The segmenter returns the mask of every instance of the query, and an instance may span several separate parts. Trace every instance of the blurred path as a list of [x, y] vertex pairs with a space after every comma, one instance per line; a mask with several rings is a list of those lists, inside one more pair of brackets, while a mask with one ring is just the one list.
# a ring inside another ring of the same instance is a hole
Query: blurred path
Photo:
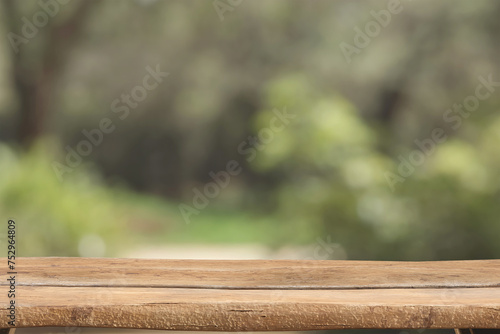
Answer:
[[234, 260], [257, 259], [315, 259], [319, 260], [326, 259], [329, 250], [334, 250], [338, 258], [345, 258], [345, 254], [341, 248], [337, 248], [338, 245], [332, 245], [331, 249], [321, 248], [318, 253], [318, 245], [294, 246], [283, 247], [279, 249], [274, 249], [261, 245], [256, 244], [234, 245], [192, 244], [181, 244], [177, 245], [153, 246], [140, 247], [123, 253], [120, 257], [131, 258], [177, 259], [223, 259]]

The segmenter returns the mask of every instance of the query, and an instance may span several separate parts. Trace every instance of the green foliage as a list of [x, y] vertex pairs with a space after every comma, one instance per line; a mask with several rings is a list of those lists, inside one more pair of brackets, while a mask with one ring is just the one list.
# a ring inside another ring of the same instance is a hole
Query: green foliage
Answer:
[[95, 175], [82, 167], [62, 183], [58, 180], [51, 166], [51, 162], [46, 150], [43, 145], [39, 145], [23, 156], [7, 146], [2, 144], [0, 148], [0, 211], [16, 220], [18, 228], [18, 237], [19, 255], [24, 256], [60, 256], [67, 255], [72, 256], [83, 255], [78, 252], [79, 242], [86, 236], [93, 236], [94, 240], [101, 238], [107, 246], [108, 252], [88, 250], [83, 254], [109, 255], [114, 253], [110, 251], [117, 241], [125, 242], [122, 224], [124, 211], [116, 202], [113, 190], [108, 190], [96, 179]]
[[[438, 7], [430, 2], [408, 1], [398, 15], [363, 47], [357, 46], [350, 63], [339, 47], [343, 42], [354, 46], [362, 40], [357, 35], [388, 3], [352, 1], [288, 1], [246, 1], [226, 12], [222, 21], [212, 2], [160, 1], [93, 1], [87, 14], [79, 8], [86, 0], [69, 2], [16, 53], [6, 37], [0, 55], [0, 213], [18, 219], [20, 255], [82, 255], [79, 249], [96, 247], [95, 254], [112, 255], [131, 245], [172, 242], [256, 242], [272, 244], [310, 243], [326, 235], [346, 249], [350, 259], [426, 259], [500, 257], [498, 216], [500, 126], [498, 88], [471, 113], [459, 117], [454, 130], [443, 118], [445, 111], [475, 93], [480, 77], [491, 77], [498, 82], [498, 17], [500, 2], [441, 1]], [[81, 131], [98, 128], [102, 119], [110, 117], [117, 127], [86, 158], [87, 165], [79, 167], [61, 183], [57, 179], [50, 163], [61, 154], [50, 150], [75, 145], [86, 138]], [[180, 216], [176, 202], [191, 204], [194, 186], [200, 189], [211, 180], [209, 173], [223, 170], [229, 160], [241, 162], [242, 172], [187, 225]], [[400, 162], [418, 148], [413, 142], [442, 127], [447, 136], [409, 176], [395, 182], [393, 191], [387, 181], [387, 173], [399, 174]], [[149, 65], [171, 74], [122, 120], [112, 104], [141, 84]], [[0, 6], [0, 34], [22, 33], [24, 23], [41, 10], [39, 0], [9, 1], [15, 6]], [[238, 151], [240, 143], [251, 149], [249, 139], [269, 128], [277, 109], [297, 116], [257, 151], [254, 161]], [[58, 145], [40, 144], [24, 154], [5, 143], [23, 143], [22, 137], [40, 136], [40, 132], [27, 133], [36, 118], [40, 131], [50, 130]], [[98, 252], [100, 242], [106, 244], [106, 252]], [[118, 179], [133, 190], [115, 185]]]
[[[156, 197], [138, 194], [118, 186], [110, 187], [99, 178], [98, 174], [88, 167], [82, 166], [76, 168], [72, 174], [65, 174], [63, 182], [59, 181], [51, 165], [51, 157], [58, 156], [51, 153], [50, 145], [41, 142], [26, 154], [21, 154], [9, 146], [0, 143], [0, 212], [16, 221], [18, 254], [22, 256], [116, 256], [125, 250], [130, 251], [130, 244], [135, 248], [143, 245], [173, 243], [261, 243], [272, 244], [279, 231], [277, 225], [268, 218], [259, 217], [229, 210], [223, 212], [208, 208], [188, 225], [183, 220], [176, 205]], [[106, 244], [105, 252], [94, 249], [102, 243]]]
[[[273, 109], [288, 101], [295, 101], [288, 108], [288, 112], [297, 116], [296, 120], [275, 136], [253, 163], [255, 171], [280, 176], [280, 186], [275, 189], [276, 209], [285, 229], [289, 231], [308, 231], [310, 239], [314, 235], [329, 235], [345, 247], [350, 258], [375, 259], [448, 259], [498, 257], [500, 253], [500, 244], [492, 239], [500, 233], [500, 226], [496, 221], [500, 215], [497, 194], [500, 184], [498, 154], [493, 154], [500, 133], [497, 119], [473, 142], [464, 138], [452, 138], [437, 146], [426, 156], [423, 166], [414, 166], [414, 173], [396, 183], [392, 191], [386, 175], [391, 172], [397, 174], [401, 161], [381, 152], [378, 145], [382, 136], [366, 123], [350, 103], [338, 96], [323, 96], [313, 90], [307, 80], [294, 77], [277, 80], [269, 86], [266, 106], [256, 118], [256, 132], [268, 123], [273, 114]], [[406, 157], [414, 151], [409, 148], [400, 155]]]

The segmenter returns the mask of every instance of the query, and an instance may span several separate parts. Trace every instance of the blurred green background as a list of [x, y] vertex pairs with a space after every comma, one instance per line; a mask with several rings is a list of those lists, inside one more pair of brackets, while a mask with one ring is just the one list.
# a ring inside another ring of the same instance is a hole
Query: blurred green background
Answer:
[[[499, 59], [500, 2], [492, 0], [468, 1], [403, 1], [393, 9], [387, 1], [300, 1], [296, 0], [134, 1], [0, 1], [0, 187], [0, 211], [4, 220], [16, 219], [20, 256], [134, 256], [149, 248], [148, 256], [182, 256], [174, 252], [159, 254], [165, 245], [187, 245], [202, 258], [205, 248], [192, 245], [239, 247], [260, 247], [258, 252], [248, 252], [247, 257], [278, 257], [401, 260], [500, 258], [499, 192], [500, 172]], [[228, 170], [229, 162], [237, 164], [231, 175]]]

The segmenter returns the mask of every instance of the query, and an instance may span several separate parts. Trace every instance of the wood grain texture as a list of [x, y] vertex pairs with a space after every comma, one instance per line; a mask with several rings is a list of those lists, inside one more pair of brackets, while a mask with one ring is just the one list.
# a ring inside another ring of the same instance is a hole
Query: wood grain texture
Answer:
[[[16, 278], [17, 327], [61, 326], [140, 328], [184, 330], [233, 331], [306, 330], [352, 328], [500, 328], [500, 260], [432, 262], [313, 261], [217, 261], [62, 258], [18, 258]], [[7, 280], [1, 280], [0, 285], [2, 306], [0, 310], [0, 327], [7, 327]]]

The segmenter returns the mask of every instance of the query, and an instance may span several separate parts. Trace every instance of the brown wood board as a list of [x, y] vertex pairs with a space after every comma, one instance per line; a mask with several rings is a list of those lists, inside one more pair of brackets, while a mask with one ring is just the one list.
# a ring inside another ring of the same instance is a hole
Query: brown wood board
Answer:
[[[237, 261], [58, 258], [18, 258], [16, 262], [16, 327], [69, 326], [166, 329], [179, 330], [242, 331], [301, 330], [356, 328], [500, 328], [500, 260], [421, 262], [250, 260]], [[2, 307], [0, 311], [0, 327], [8, 327], [8, 282], [4, 278], [0, 283]]]

